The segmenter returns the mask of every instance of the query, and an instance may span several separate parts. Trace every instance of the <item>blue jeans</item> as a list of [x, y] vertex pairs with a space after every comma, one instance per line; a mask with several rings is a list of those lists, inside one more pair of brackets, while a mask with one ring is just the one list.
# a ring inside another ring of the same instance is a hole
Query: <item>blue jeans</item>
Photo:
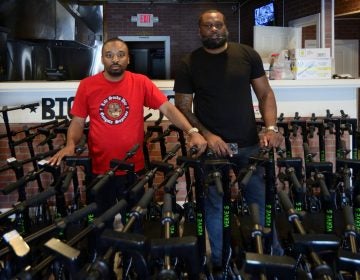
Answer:
[[[214, 185], [210, 185], [207, 189], [205, 195], [204, 208], [205, 206], [205, 225], [208, 233], [211, 250], [211, 259], [214, 266], [222, 266], [223, 233], [223, 197], [219, 195]], [[258, 166], [252, 175], [248, 183], [242, 192], [248, 205], [256, 202], [259, 206], [261, 224], [264, 225], [265, 215], [265, 191], [264, 172], [264, 168]], [[240, 148], [238, 154], [228, 160], [235, 165], [237, 170], [248, 167], [249, 163], [248, 161], [249, 157], [258, 155], [259, 150], [258, 145]], [[223, 174], [224, 176], [228, 174]]]

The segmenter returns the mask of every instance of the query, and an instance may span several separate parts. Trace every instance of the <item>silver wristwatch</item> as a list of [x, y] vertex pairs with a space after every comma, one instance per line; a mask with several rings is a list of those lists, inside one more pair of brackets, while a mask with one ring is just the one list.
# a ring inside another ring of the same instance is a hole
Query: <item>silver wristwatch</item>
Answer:
[[276, 126], [268, 126], [267, 128], [266, 126], [266, 131], [272, 131], [276, 133], [279, 133], [279, 128]]
[[186, 133], [189, 135], [193, 134], [194, 133], [199, 133], [199, 132], [198, 128], [194, 127], [193, 127], [189, 129]]

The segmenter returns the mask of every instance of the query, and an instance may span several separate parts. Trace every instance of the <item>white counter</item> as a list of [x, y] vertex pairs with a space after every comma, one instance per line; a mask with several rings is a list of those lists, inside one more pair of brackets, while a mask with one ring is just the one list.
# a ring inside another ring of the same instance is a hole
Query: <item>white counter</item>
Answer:
[[[342, 110], [351, 117], [357, 117], [358, 91], [360, 87], [360, 79], [337, 79], [335, 80], [274, 80], [270, 82], [276, 96], [278, 108], [278, 114], [282, 113], [286, 116], [292, 117], [297, 111], [301, 117], [308, 117], [313, 113], [317, 116], [325, 116], [327, 108], [335, 116], [340, 115], [340, 110]], [[0, 105], [9, 107], [38, 102], [40, 105], [35, 113], [29, 113], [30, 109], [9, 111], [9, 121], [12, 123], [33, 123], [49, 121], [55, 118], [62, 118], [66, 117], [77, 88], [80, 81], [55, 81], [51, 82], [45, 81], [24, 81], [20, 82], [4, 82], [0, 83]], [[165, 93], [169, 95], [173, 94], [173, 80], [154, 80], [155, 84]], [[255, 113], [257, 111], [257, 100], [253, 95]], [[145, 113], [152, 112], [153, 114], [152, 120], [157, 118], [157, 113], [152, 110]]]
[[[360, 79], [334, 79], [332, 80], [279, 80], [269, 81], [275, 93], [277, 101], [278, 114], [284, 113], [284, 116], [294, 116], [295, 112], [298, 112], [300, 116], [309, 117], [313, 112], [317, 116], [326, 116], [326, 110], [329, 110], [335, 116], [340, 116], [340, 110], [351, 117], [357, 118], [358, 114], [357, 110], [358, 106], [358, 90], [360, 87]], [[253, 99], [255, 104], [255, 99]]]

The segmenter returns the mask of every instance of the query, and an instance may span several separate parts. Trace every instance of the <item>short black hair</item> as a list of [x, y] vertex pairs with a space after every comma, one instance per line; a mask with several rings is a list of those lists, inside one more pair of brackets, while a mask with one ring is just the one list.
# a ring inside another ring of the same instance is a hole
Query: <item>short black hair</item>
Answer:
[[198, 25], [200, 26], [202, 22], [203, 15], [209, 13], [220, 13], [223, 17], [223, 19], [226, 26], [226, 19], [224, 14], [218, 10], [216, 9], [210, 9], [208, 10], [207, 10], [201, 13], [198, 19]]
[[112, 37], [114, 38], [107, 39], [103, 44], [101, 53], [103, 53], [104, 46], [109, 43], [114, 42], [120, 42], [126, 45], [126, 46], [128, 50], [128, 47], [125, 41], [117, 37]]

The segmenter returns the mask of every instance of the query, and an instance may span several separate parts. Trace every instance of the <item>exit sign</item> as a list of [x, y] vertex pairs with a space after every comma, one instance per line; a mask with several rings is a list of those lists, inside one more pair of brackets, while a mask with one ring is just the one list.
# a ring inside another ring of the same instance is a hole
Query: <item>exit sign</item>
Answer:
[[131, 22], [136, 22], [138, 27], [153, 27], [153, 24], [159, 22], [159, 18], [154, 16], [152, 15], [154, 14], [138, 14], [135, 16], [131, 16]]
[[153, 14], [137, 14], [137, 26], [148, 27], [153, 27], [154, 19]]

